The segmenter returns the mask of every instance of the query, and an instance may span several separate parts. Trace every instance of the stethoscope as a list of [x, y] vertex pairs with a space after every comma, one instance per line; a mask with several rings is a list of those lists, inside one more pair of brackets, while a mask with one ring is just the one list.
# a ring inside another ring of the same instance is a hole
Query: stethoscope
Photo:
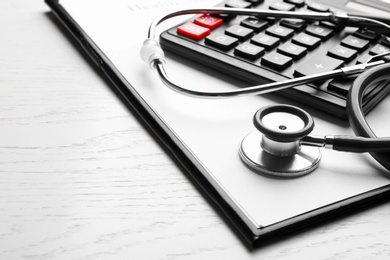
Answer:
[[211, 92], [199, 91], [181, 87], [169, 78], [165, 70], [165, 60], [164, 53], [156, 38], [156, 28], [161, 22], [176, 16], [191, 14], [230, 14], [290, 18], [329, 21], [336, 24], [377, 27], [376, 31], [383, 29], [390, 35], [390, 26], [383, 22], [366, 16], [351, 16], [345, 13], [290, 12], [286, 11], [259, 10], [228, 8], [209, 8], [207, 9], [189, 9], [171, 13], [156, 20], [149, 27], [148, 38], [144, 42], [141, 51], [141, 58], [149, 65], [151, 69], [156, 70], [163, 83], [173, 90], [186, 95], [205, 98], [232, 97], [263, 94], [317, 81], [343, 76], [359, 74], [348, 94], [347, 103], [347, 110], [349, 121], [356, 135], [355, 137], [337, 136], [308, 136], [314, 127], [314, 120], [307, 112], [299, 108], [287, 105], [276, 105], [262, 108], [255, 113], [253, 121], [258, 131], [254, 131], [245, 136], [240, 145], [239, 153], [242, 160], [246, 165], [257, 172], [274, 177], [298, 177], [312, 172], [319, 164], [321, 157], [321, 147], [350, 152], [368, 152], [384, 167], [390, 171], [390, 138], [377, 138], [366, 121], [362, 107], [362, 97], [366, 88], [377, 82], [390, 79], [390, 66], [384, 58], [389, 52], [374, 56], [365, 63], [346, 67], [327, 72], [271, 83], [228, 91]]

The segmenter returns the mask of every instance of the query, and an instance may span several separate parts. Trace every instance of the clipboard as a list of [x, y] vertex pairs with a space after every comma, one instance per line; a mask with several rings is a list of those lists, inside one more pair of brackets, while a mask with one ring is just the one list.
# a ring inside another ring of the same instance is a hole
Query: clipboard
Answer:
[[[367, 155], [336, 154], [332, 151], [324, 151], [323, 160], [317, 172], [304, 177], [290, 180], [281, 180], [266, 178], [255, 173], [239, 161], [238, 148], [241, 139], [249, 132], [253, 130], [252, 117], [258, 108], [264, 105], [288, 101], [272, 95], [226, 101], [220, 100], [199, 100], [181, 96], [166, 89], [147, 65], [143, 64], [138, 56], [139, 47], [146, 36], [146, 29], [153, 15], [166, 9], [183, 8], [177, 0], [168, 5], [164, 1], [80, 0], [45, 0], [54, 14], [70, 33], [77, 43], [99, 69], [104, 77], [110, 81], [112, 89], [147, 128], [166, 151], [172, 157], [210, 202], [250, 247], [260, 246], [263, 242], [357, 210], [385, 200], [390, 197], [390, 180], [385, 170], [375, 166], [374, 161]], [[210, 71], [176, 56], [168, 55], [168, 61], [182, 82], [187, 82], [189, 73], [193, 73], [199, 88], [206, 88], [211, 86], [233, 88], [242, 83]], [[313, 111], [317, 123], [318, 133], [327, 130], [337, 133], [351, 134], [349, 127], [329, 122], [329, 118]], [[136, 23], [141, 17], [145, 18], [141, 27]], [[207, 1], [201, 0], [193, 5], [205, 5]], [[131, 24], [128, 35], [123, 33]], [[352, 162], [349, 166], [343, 166], [345, 161]]]

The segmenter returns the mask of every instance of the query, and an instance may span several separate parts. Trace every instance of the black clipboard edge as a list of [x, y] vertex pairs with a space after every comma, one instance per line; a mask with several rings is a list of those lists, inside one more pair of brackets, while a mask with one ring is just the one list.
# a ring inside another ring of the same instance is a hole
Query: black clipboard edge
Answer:
[[45, 3], [49, 6], [56, 17], [71, 34], [78, 44], [94, 63], [109, 81], [112, 89], [126, 106], [131, 110], [140, 122], [144, 124], [149, 132], [169, 155], [200, 190], [205, 193], [205, 197], [225, 219], [227, 223], [233, 225], [236, 230], [250, 248], [260, 247], [270, 240], [277, 240], [292, 233], [315, 225], [323, 222], [327, 222], [335, 218], [369, 206], [372, 206], [380, 202], [390, 198], [390, 185], [386, 185], [381, 187], [326, 206], [280, 222], [266, 227], [261, 228], [260, 234], [254, 234], [234, 210], [207, 180], [198, 169], [165, 131], [158, 121], [154, 118], [137, 98], [129, 89], [131, 86], [121, 74], [115, 70], [115, 67], [93, 42], [89, 37], [61, 5], [58, 0], [45, 0]]

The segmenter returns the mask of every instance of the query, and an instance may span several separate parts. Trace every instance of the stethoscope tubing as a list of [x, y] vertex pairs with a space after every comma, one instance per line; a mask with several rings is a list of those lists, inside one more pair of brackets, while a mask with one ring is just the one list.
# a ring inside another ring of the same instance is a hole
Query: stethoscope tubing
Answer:
[[390, 138], [385, 137], [377, 138], [353, 136], [335, 136], [333, 142], [333, 150], [341, 151], [346, 152], [361, 153], [368, 152], [372, 153], [373, 152], [381, 152], [390, 150]]
[[360, 153], [373, 152], [386, 152], [390, 151], [390, 138], [386, 137], [373, 138], [369, 137], [355, 136], [334, 135], [328, 136], [308, 136], [303, 137], [300, 141], [300, 145], [305, 146], [310, 146], [329, 149], [342, 152]]
[[165, 69], [165, 62], [161, 60], [154, 61], [154, 66], [160, 78], [165, 85], [174, 91], [184, 95], [203, 98], [220, 98], [239, 97], [253, 95], [259, 95], [279, 91], [297, 86], [311, 83], [318, 80], [320, 81], [332, 78], [357, 74], [362, 72], [369, 68], [377, 66], [386, 62], [382, 60], [374, 61], [368, 63], [360, 64], [338, 69], [331, 71], [296, 78], [288, 79], [284, 81], [278, 82], [267, 83], [255, 86], [247, 87], [239, 89], [218, 91], [199, 91], [188, 88], [181, 87], [178, 83], [174, 82], [168, 75]]
[[[390, 64], [384, 64], [377, 67], [371, 69], [361, 74], [354, 82], [349, 92], [347, 99], [347, 108], [348, 118], [351, 126], [356, 135], [369, 138], [372, 138], [372, 140], [376, 140], [377, 136], [376, 135], [369, 125], [366, 119], [363, 111], [362, 100], [363, 95], [366, 89], [373, 84], [377, 82], [385, 80], [389, 80], [390, 76]], [[385, 168], [390, 171], [390, 152], [371, 152], [370, 154]]]
[[250, 9], [228, 8], [206, 8], [204, 9], [190, 9], [174, 12], [163, 16], [153, 21], [149, 28], [148, 34], [148, 38], [144, 43], [143, 49], [141, 53], [143, 60], [149, 63], [150, 67], [157, 70], [159, 76], [163, 83], [171, 89], [179, 93], [189, 96], [205, 98], [215, 98], [240, 97], [248, 95], [255, 95], [264, 94], [310, 83], [315, 81], [328, 79], [343, 76], [358, 74], [372, 67], [385, 63], [386, 61], [382, 60], [372, 59], [366, 63], [340, 68], [335, 70], [312, 75], [289, 79], [284, 81], [267, 83], [260, 85], [231, 90], [215, 91], [199, 91], [186, 87], [181, 87], [181, 85], [173, 81], [168, 75], [165, 69], [165, 60], [164, 53], [160, 46], [156, 37], [156, 27], [161, 23], [167, 19], [182, 15], [193, 14], [220, 14], [222, 13], [231, 14], [265, 16], [275, 17], [294, 18], [329, 21], [340, 24], [362, 24], [367, 23], [386, 28], [390, 35], [390, 26], [382, 22], [385, 18], [381, 18], [382, 21], [374, 20], [369, 17], [359, 16], [349, 16], [345, 13], [339, 13], [337, 14], [329, 12], [325, 13], [313, 12], [298, 12], [284, 11], [262, 10]]

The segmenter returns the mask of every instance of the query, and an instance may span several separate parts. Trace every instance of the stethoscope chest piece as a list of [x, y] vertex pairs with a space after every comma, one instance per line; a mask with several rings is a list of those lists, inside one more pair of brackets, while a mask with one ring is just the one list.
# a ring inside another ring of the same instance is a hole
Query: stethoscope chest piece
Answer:
[[241, 143], [239, 152], [242, 160], [248, 167], [257, 172], [268, 176], [288, 178], [301, 176], [312, 172], [319, 164], [321, 157], [321, 152], [318, 147], [300, 146], [300, 140], [311, 132], [314, 127], [314, 121], [308, 113], [296, 107], [285, 105], [266, 106], [257, 111], [253, 120], [254, 124], [258, 131], [254, 131], [245, 136]]

